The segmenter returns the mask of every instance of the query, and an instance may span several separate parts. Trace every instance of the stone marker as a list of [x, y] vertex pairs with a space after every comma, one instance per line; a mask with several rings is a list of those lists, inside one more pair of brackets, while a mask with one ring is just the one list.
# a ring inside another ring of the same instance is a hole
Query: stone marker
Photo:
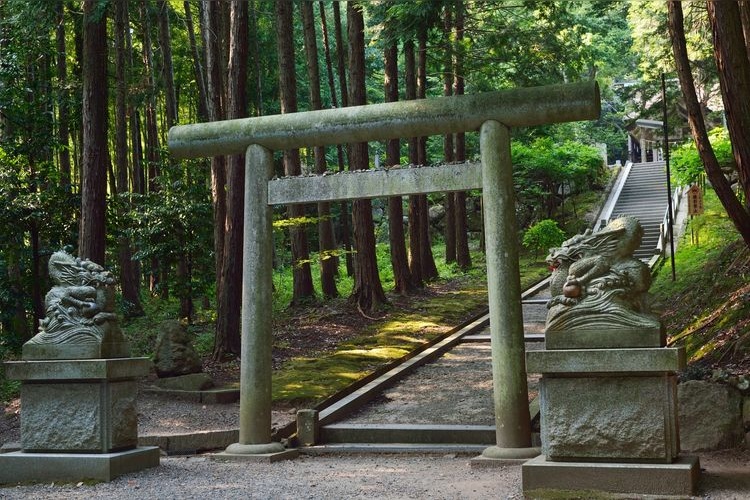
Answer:
[[0, 484], [31, 481], [75, 481], [91, 479], [108, 481], [119, 475], [159, 465], [159, 447], [137, 447], [137, 412], [136, 407], [137, 379], [148, 374], [151, 362], [146, 358], [129, 358], [129, 347], [120, 330], [114, 310], [114, 277], [97, 264], [76, 258], [64, 252], [56, 252], [49, 260], [50, 275], [56, 284], [45, 298], [45, 317], [40, 323], [40, 332], [23, 346], [23, 360], [5, 363], [7, 377], [21, 381], [21, 451], [0, 455]]
[[549, 302], [545, 337], [547, 350], [526, 353], [528, 372], [541, 373], [540, 396], [542, 455], [524, 464], [522, 470], [524, 492], [539, 490], [600, 490], [619, 493], [661, 495], [690, 495], [694, 493], [699, 473], [697, 458], [679, 456], [676, 373], [685, 366], [684, 348], [666, 348], [665, 335], [657, 316], [651, 313], [647, 299], [651, 279], [648, 267], [631, 255], [640, 244], [643, 229], [635, 218], [624, 217], [615, 220], [598, 233], [587, 232], [569, 239], [559, 248], [551, 249], [548, 260], [554, 269], [550, 284], [552, 298]]

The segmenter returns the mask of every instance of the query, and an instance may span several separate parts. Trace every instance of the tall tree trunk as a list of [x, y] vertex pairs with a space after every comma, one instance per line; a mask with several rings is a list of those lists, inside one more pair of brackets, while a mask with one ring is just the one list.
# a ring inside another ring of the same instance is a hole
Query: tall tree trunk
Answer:
[[[444, 8], [443, 31], [444, 50], [443, 55], [443, 96], [453, 96], [453, 50], [452, 35], [453, 27], [452, 4], [446, 4]], [[451, 192], [447, 192], [444, 197], [445, 208], [444, 221], [445, 261], [451, 263], [456, 261], [455, 195]], [[455, 161], [454, 150], [454, 136], [451, 132], [443, 137], [443, 154], [445, 163], [451, 163]]]
[[[339, 2], [333, 2], [334, 32], [336, 44], [337, 58], [337, 65], [339, 80], [339, 86], [341, 94], [341, 106], [346, 108], [349, 104], [348, 93], [348, 88], [346, 78], [346, 70], [345, 66], [346, 50], [343, 40], [343, 32], [341, 18], [340, 6]], [[341, 236], [345, 251], [346, 264], [348, 277], [354, 275], [354, 266], [348, 210], [348, 202], [343, 200], [340, 204], [340, 214]], [[337, 149], [338, 158], [339, 172], [345, 170], [345, 161], [343, 148], [340, 144]], [[321, 18], [325, 27], [325, 18], [324, 9], [321, 5]], [[332, 86], [331, 95], [335, 97], [335, 91]]]
[[[456, 260], [460, 268], [465, 270], [471, 267], [472, 263], [469, 249], [466, 204], [467, 192], [455, 192], [455, 199]], [[465, 88], [463, 56], [464, 22], [465, 15], [463, 1], [457, 0], [455, 21], [456, 31], [456, 50], [454, 54], [454, 95], [463, 95]], [[466, 162], [466, 142], [464, 133], [457, 133], [455, 141], [455, 162]]]
[[169, 129], [177, 123], [178, 117], [177, 101], [174, 80], [174, 73], [172, 59], [171, 38], [169, 20], [169, 7], [166, 0], [159, 0], [158, 4], [159, 16], [158, 14], [159, 41], [162, 57], [162, 76], [164, 84], [164, 89], [166, 109], [166, 128]]
[[[421, 246], [422, 248], [420, 225], [420, 195], [410, 195], [408, 205], [409, 259], [410, 270], [412, 277], [412, 282], [418, 287], [424, 286]], [[416, 87], [416, 63], [414, 45], [413, 40], [404, 41], [405, 76], [405, 96], [407, 100], [416, 99], [417, 92]], [[408, 138], [408, 154], [410, 165], [419, 165], [418, 142], [418, 137]]]
[[[429, 209], [427, 195], [420, 195], [418, 200], [420, 216], [419, 221], [422, 274], [424, 280], [431, 280], [437, 278], [438, 274], [431, 246], [431, 238], [429, 232]], [[426, 67], [427, 56], [426, 52], [427, 36], [427, 28], [420, 25], [417, 36], [418, 40], [417, 61], [417, 99], [422, 99], [426, 98], [426, 88], [427, 84]], [[426, 137], [420, 137], [418, 140], [418, 156], [420, 165], [428, 165], [426, 143]]]
[[[224, 120], [223, 87], [221, 64], [222, 53], [220, 41], [218, 35], [220, 31], [220, 3], [210, 0], [202, 0], [201, 30], [206, 64], [206, 77], [208, 101], [208, 117], [210, 121]], [[223, 285], [221, 273], [224, 250], [225, 223], [226, 217], [226, 157], [220, 156], [211, 157], [211, 185], [214, 227], [214, 245], [217, 305], [222, 294]]]
[[[128, 175], [129, 167], [127, 143], [128, 139], [127, 120], [127, 98], [128, 86], [126, 77], [127, 65], [127, 53], [126, 32], [129, 28], [128, 23], [128, 2], [115, 2], [114, 7], [115, 72], [116, 88], [115, 117], [115, 155], [116, 185], [118, 195], [129, 192], [129, 184]], [[126, 317], [142, 316], [144, 312], [141, 304], [139, 290], [138, 269], [132, 259], [132, 250], [130, 240], [124, 233], [118, 236], [118, 260], [120, 268], [120, 282], [124, 307], [124, 313]], [[129, 207], [120, 205], [120, 209], [124, 211]]]
[[[338, 297], [338, 292], [335, 279], [337, 272], [337, 259], [332, 255], [336, 248], [330, 209], [330, 202], [319, 202], [317, 206], [319, 219], [318, 226], [319, 248], [321, 272], [321, 288], [325, 297]], [[311, 107], [314, 111], [322, 109], [317, 40], [314, 22], [313, 2], [301, 2], [300, 6], [303, 22], [303, 29], [309, 85]], [[314, 148], [315, 169], [318, 174], [324, 174], [327, 170], [325, 151], [325, 147], [319, 146]]]
[[668, 2], [668, 24], [677, 71], [688, 114], [688, 122], [700, 156], [708, 177], [719, 199], [748, 247], [750, 247], [750, 216], [739, 201], [723, 173], [710, 144], [689, 64], [684, 29], [682, 6], [680, 2]]
[[[292, 113], [297, 112], [297, 102], [296, 91], [297, 87], [295, 71], [293, 27], [292, 0], [278, 0], [276, 4], [276, 28], [279, 57], [279, 82], [281, 113]], [[290, 231], [293, 273], [293, 292], [292, 303], [296, 304], [314, 296], [314, 292], [310, 265], [307, 235], [304, 227], [292, 227]], [[284, 151], [284, 162], [285, 174], [288, 176], [301, 175], [301, 168], [299, 150]], [[289, 205], [288, 210], [288, 215], [291, 220], [305, 216], [304, 205]]]
[[[415, 288], [409, 268], [404, 234], [403, 215], [403, 198], [398, 196], [388, 198], [389, 241], [391, 262], [394, 276], [394, 287], [397, 292], [404, 295], [413, 292]], [[394, 41], [386, 47], [384, 53], [385, 85], [385, 96], [387, 102], [398, 102], [398, 50]], [[396, 139], [386, 141], [386, 157], [385, 162], [386, 166], [400, 165], [400, 141]]]
[[98, 2], [86, 1], [83, 5], [83, 100], [82, 104], [83, 136], [81, 207], [81, 216], [79, 234], [79, 256], [103, 265], [105, 261], [105, 228], [107, 165], [109, 158], [107, 147], [108, 114], [107, 101], [107, 70], [107, 17], [102, 13]]
[[[223, 285], [222, 293], [218, 298], [216, 337], [214, 352], [214, 359], [220, 359], [227, 351], [239, 355], [241, 346], [240, 325], [240, 318], [242, 291], [242, 273], [237, 271], [242, 269], [243, 246], [244, 182], [245, 155], [233, 155], [228, 157], [227, 168], [227, 201], [226, 232], [221, 278]], [[249, 46], [248, 33], [248, 3], [244, 0], [231, 0], [230, 5], [230, 41], [227, 86], [227, 119], [247, 117], [247, 75]]]
[[208, 107], [206, 91], [206, 83], [204, 74], [202, 60], [197, 45], [196, 41], [194, 24], [191, 7], [191, 1], [184, 1], [185, 22], [193, 63], [193, 67], [198, 93], [198, 101], [197, 112], [199, 121], [204, 121], [208, 120]]
[[[352, 295], [352, 299], [364, 313], [377, 310], [382, 304], [387, 302], [379, 276], [375, 248], [374, 225], [372, 215], [372, 208], [370, 200], [355, 200], [352, 209], [355, 241], [355, 285]], [[352, 105], [366, 104], [364, 24], [362, 4], [349, 1], [347, 5], [347, 23], [349, 43], [349, 63], [350, 101]], [[367, 143], [352, 144], [350, 159], [350, 170], [360, 170], [367, 169], [369, 164]]]
[[745, 43], [739, 5], [735, 2], [720, 2], [708, 1], [707, 7], [713, 35], [714, 52], [719, 72], [719, 79], [732, 149], [741, 186], [744, 193], [746, 211], [750, 208], [750, 63]]
[[[157, 7], [159, 11], [158, 22], [158, 34], [162, 57], [162, 78], [164, 85], [166, 115], [165, 117], [166, 131], [178, 122], [178, 108], [177, 97], [174, 80], [174, 73], [172, 55], [172, 44], [169, 20], [170, 10], [166, 0], [159, 0]], [[176, 256], [177, 261], [176, 284], [176, 293], [180, 302], [180, 309], [179, 314], [180, 318], [186, 318], [188, 322], [192, 321], [193, 304], [192, 297], [192, 278], [189, 273], [190, 269], [188, 262], [189, 256], [182, 244]], [[161, 263], [163, 273], [167, 268], [166, 263]], [[175, 168], [174, 163], [169, 168]], [[162, 280], [166, 282], [165, 275]]]
[[70, 115], [67, 86], [67, 56], [65, 31], [64, 0], [58, 0], [56, 7], [57, 11], [56, 43], [57, 59], [56, 63], [57, 75], [57, 85], [59, 98], [57, 127], [58, 155], [61, 183], [66, 189], [71, 190], [71, 162], [69, 148], [69, 125]]
[[[159, 176], [160, 158], [159, 140], [155, 91], [155, 83], [151, 35], [149, 5], [146, 0], [142, 0], [141, 7], [141, 20], [143, 35], [143, 41], [142, 54], [147, 84], [147, 94], [145, 112], [146, 129], [145, 131], [146, 141], [147, 179], [146, 186], [149, 193], [158, 192], [159, 188], [156, 180]], [[162, 280], [164, 262], [160, 262], [156, 257], [152, 257], [150, 262], [149, 277], [149, 290], [154, 294], [158, 292], [165, 299], [168, 295], [167, 283]]]

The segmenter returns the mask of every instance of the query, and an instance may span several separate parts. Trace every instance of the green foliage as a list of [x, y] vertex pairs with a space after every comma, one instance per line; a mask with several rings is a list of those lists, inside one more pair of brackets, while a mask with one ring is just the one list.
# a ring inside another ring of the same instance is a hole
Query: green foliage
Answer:
[[[671, 157], [671, 171], [673, 180], [677, 185], [688, 186], [700, 182], [704, 177], [705, 173], [703, 163], [695, 145], [694, 141], [689, 141], [678, 148], [674, 151]], [[734, 167], [731, 143], [726, 129], [721, 127], [713, 129], [709, 133], [709, 139], [720, 166], [724, 169]]]
[[523, 245], [533, 251], [536, 259], [540, 252], [545, 252], [550, 248], [558, 246], [566, 239], [566, 235], [559, 227], [556, 221], [545, 219], [530, 227], [524, 234], [523, 239]]
[[[675, 254], [677, 281], [672, 281], [669, 262], [659, 270], [651, 289], [670, 337], [670, 343], [685, 346], [689, 361], [700, 366], [694, 367], [693, 372], [707, 372], [718, 364], [730, 370], [743, 367], [750, 355], [750, 300], [750, 285], [750, 252], [737, 233], [713, 191], [709, 189], [705, 194], [705, 211], [703, 215], [692, 220]], [[698, 244], [691, 243], [691, 232], [699, 231]]]
[[108, 207], [110, 248], [117, 248], [117, 237], [128, 236], [137, 249], [133, 259], [148, 263], [153, 257], [166, 265], [175, 264], [179, 258], [186, 258], [192, 271], [190, 283], [181, 283], [173, 279], [166, 284], [179, 295], [184, 293], [205, 294], [212, 285], [214, 280], [212, 209], [208, 187], [202, 180], [206, 174], [206, 162], [202, 161], [183, 162], [184, 172], [166, 163], [161, 170], [162, 176], [154, 180], [159, 188], [145, 195], [127, 193], [111, 198]]
[[568, 193], [590, 189], [599, 184], [604, 174], [603, 161], [596, 148], [572, 141], [556, 143], [549, 137], [537, 138], [529, 145], [513, 141], [511, 152], [514, 168], [514, 181], [517, 197], [519, 224], [523, 227], [543, 217], [550, 218], [557, 206]]

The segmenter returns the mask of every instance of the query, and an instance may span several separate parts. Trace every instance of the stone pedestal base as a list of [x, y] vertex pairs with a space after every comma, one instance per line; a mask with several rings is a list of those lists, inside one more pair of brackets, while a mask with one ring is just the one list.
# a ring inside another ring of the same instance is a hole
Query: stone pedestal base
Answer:
[[137, 412], [136, 408], [137, 378], [148, 374], [150, 361], [145, 358], [108, 359], [49, 361], [23, 361], [6, 363], [6, 374], [10, 378], [22, 381], [21, 392], [21, 445], [24, 452], [83, 453], [108, 453], [130, 449], [137, 446]]
[[523, 490], [525, 494], [543, 493], [538, 490], [557, 490], [580, 491], [591, 490], [618, 493], [646, 495], [669, 495], [690, 496], [695, 494], [700, 472], [698, 457], [680, 457], [675, 463], [667, 464], [568, 462], [548, 462], [543, 455], [522, 464]]
[[158, 466], [160, 459], [160, 451], [158, 447], [140, 447], [131, 450], [114, 453], [85, 454], [81, 453], [29, 453], [20, 451], [0, 455], [0, 484], [11, 484], [29, 482], [68, 481], [79, 481], [86, 480], [109, 481], [120, 475]]

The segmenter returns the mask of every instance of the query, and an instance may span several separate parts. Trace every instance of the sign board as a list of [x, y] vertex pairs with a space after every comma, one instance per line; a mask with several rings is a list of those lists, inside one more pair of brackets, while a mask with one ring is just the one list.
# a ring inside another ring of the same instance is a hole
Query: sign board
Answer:
[[693, 216], [702, 214], [704, 211], [703, 196], [702, 191], [699, 185], [695, 184], [689, 188], [688, 193], [688, 215]]

